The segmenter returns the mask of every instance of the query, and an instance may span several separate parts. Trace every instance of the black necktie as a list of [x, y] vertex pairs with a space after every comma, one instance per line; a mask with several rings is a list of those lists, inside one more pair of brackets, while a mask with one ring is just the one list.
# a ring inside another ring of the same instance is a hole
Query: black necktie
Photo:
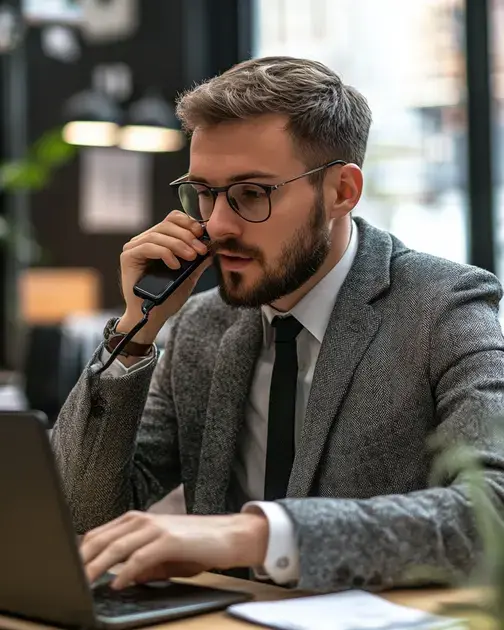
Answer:
[[264, 500], [275, 500], [285, 497], [294, 458], [295, 444], [295, 417], [296, 391], [298, 368], [296, 338], [303, 327], [293, 316], [283, 318], [275, 317], [271, 325], [275, 328], [275, 359], [271, 381], [268, 422], [268, 432]]

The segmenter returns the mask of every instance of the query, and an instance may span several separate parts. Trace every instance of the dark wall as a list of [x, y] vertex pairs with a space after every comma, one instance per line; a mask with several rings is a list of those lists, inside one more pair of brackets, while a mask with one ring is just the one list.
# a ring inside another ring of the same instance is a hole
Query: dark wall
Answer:
[[[17, 279], [27, 257], [23, 255], [25, 250], [22, 239], [13, 237], [25, 233], [29, 218], [29, 200], [27, 194], [19, 191], [15, 194], [0, 189], [0, 220], [5, 221], [6, 232], [0, 236], [0, 371], [16, 368], [19, 364], [20, 346], [23, 328], [19, 324], [17, 291]], [[0, 53], [0, 163], [22, 158], [26, 151], [26, 62], [24, 46], [16, 45], [8, 52]], [[20, 13], [20, 0], [9, 0], [6, 6], [11, 6]]]
[[[8, 316], [7, 303], [9, 295], [8, 258], [8, 254], [7, 247], [3, 239], [0, 239], [0, 370], [5, 368], [5, 366], [8, 362], [7, 357]], [[0, 63], [0, 120], [3, 124], [0, 124], [0, 159], [2, 162], [9, 156], [6, 138], [6, 127], [4, 123], [6, 112], [5, 102], [6, 82], [5, 60]], [[7, 195], [0, 189], [0, 221], [4, 222], [7, 217]]]
[[[141, 26], [135, 37], [125, 42], [90, 47], [83, 43], [83, 55], [77, 63], [67, 64], [47, 57], [42, 51], [40, 28], [30, 29], [27, 41], [29, 104], [29, 137], [34, 142], [45, 130], [61, 124], [61, 106], [69, 96], [90, 87], [92, 70], [95, 64], [122, 61], [131, 67], [136, 87], [140, 89], [158, 85], [166, 98], [173, 101], [178, 91], [184, 88], [187, 79], [183, 56], [184, 40], [182, 0], [149, 0], [141, 3]], [[121, 305], [118, 277], [119, 256], [123, 245], [130, 237], [126, 234], [96, 235], [82, 234], [79, 229], [79, 157], [57, 172], [50, 186], [32, 197], [32, 219], [38, 241], [49, 257], [44, 261], [51, 266], [84, 266], [97, 268], [103, 275], [103, 308], [115, 308]], [[155, 221], [161, 220], [177, 203], [166, 183], [186, 171], [189, 153], [185, 149], [177, 153], [153, 156], [152, 213]]]

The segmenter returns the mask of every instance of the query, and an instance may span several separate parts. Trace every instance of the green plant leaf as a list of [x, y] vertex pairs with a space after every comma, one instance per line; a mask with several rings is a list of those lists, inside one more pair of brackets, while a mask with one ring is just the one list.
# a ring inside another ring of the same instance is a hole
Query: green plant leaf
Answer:
[[485, 478], [484, 471], [479, 460], [479, 456], [474, 449], [464, 444], [460, 444], [447, 449], [437, 457], [433, 464], [431, 478], [433, 484], [447, 478], [454, 481], [457, 477], [465, 486], [473, 509], [473, 513], [477, 528], [482, 541], [485, 567], [482, 573], [487, 573], [489, 565], [498, 566], [504, 561], [504, 548], [502, 542], [504, 538], [504, 525], [497, 511], [492, 492]]
[[77, 152], [77, 148], [64, 141], [60, 128], [46, 131], [36, 142], [31, 151], [32, 159], [48, 167], [53, 167], [60, 166], [72, 159]]
[[15, 191], [26, 190], [40, 190], [46, 185], [49, 179], [49, 171], [47, 167], [41, 164], [34, 162], [21, 160], [0, 165], [0, 189]]
[[[49, 182], [52, 171], [72, 159], [79, 149], [67, 143], [63, 139], [61, 129], [51, 129], [43, 134], [28, 151], [25, 158], [0, 164], [0, 189], [8, 192], [31, 191], [38, 191], [44, 188]], [[23, 264], [32, 264], [48, 258], [33, 237], [31, 229], [25, 227], [22, 232], [17, 232], [6, 219], [0, 222], [0, 241], [3, 247], [11, 248], [13, 256], [17, 257]], [[28, 256], [23, 252], [29, 252]]]
[[[481, 453], [463, 442], [447, 445], [438, 437], [430, 441], [430, 447], [436, 451], [431, 473], [431, 484], [436, 485], [452, 484], [468, 497], [471, 506], [475, 524], [481, 542], [482, 556], [476, 570], [465, 584], [468, 588], [476, 586], [491, 586], [491, 595], [483, 608], [466, 603], [462, 603], [461, 607], [476, 614], [477, 620], [472, 617], [469, 627], [478, 629], [486, 627], [497, 630], [504, 630], [504, 522], [502, 516], [501, 499], [495, 493], [485, 474], [486, 470]], [[486, 438], [494, 444], [504, 444], [504, 434], [502, 417], [488, 418], [481, 432], [487, 432]]]

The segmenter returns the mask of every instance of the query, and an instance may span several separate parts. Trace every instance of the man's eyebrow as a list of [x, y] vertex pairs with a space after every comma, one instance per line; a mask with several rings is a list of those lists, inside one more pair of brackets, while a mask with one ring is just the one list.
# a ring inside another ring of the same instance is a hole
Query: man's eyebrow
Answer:
[[[229, 183], [247, 181], [251, 181], [255, 179], [278, 179], [278, 175], [271, 173], [263, 171], [249, 171], [247, 172], [239, 173], [228, 178]], [[196, 174], [189, 173], [186, 177], [187, 180], [209, 184], [208, 180]]]

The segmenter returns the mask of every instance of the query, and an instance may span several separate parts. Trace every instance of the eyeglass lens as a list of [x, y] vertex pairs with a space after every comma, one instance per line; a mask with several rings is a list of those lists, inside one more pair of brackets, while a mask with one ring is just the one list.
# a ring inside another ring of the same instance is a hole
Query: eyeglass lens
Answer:
[[[269, 217], [270, 209], [270, 202], [268, 193], [258, 185], [246, 183], [232, 185], [227, 192], [227, 199], [232, 208], [244, 219], [251, 222], [260, 222], [265, 220]], [[203, 184], [184, 183], [179, 186], [179, 197], [184, 211], [190, 216], [199, 221], [208, 221], [212, 213], [215, 204], [216, 194]]]

